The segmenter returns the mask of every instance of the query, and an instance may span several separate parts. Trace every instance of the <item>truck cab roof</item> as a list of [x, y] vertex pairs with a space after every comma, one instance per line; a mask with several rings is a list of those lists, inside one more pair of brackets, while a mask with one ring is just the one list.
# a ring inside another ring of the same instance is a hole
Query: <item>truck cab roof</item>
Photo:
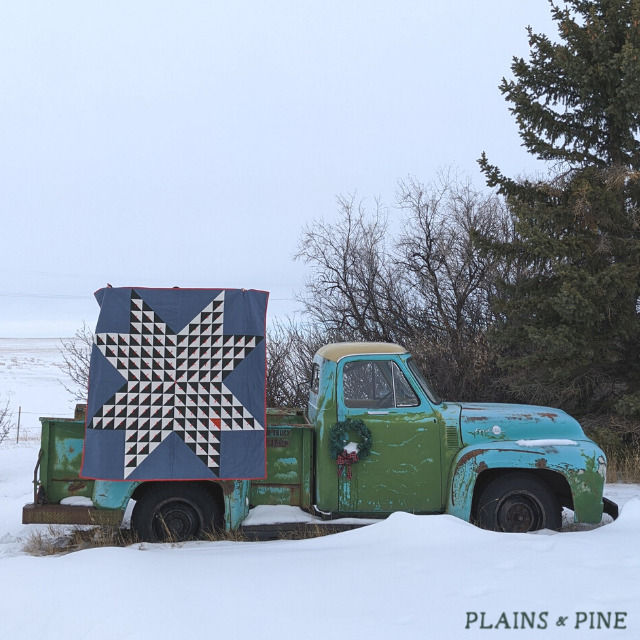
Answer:
[[322, 358], [336, 362], [345, 357], [355, 355], [402, 354], [407, 353], [407, 349], [397, 344], [378, 342], [345, 342], [341, 343], [334, 343], [328, 344], [319, 349], [316, 354]]

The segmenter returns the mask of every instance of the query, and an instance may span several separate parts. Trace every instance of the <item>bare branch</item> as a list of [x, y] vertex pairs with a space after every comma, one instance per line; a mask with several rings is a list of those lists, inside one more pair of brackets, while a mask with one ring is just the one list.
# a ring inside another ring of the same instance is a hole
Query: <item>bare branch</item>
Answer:
[[497, 260], [481, 253], [474, 241], [475, 233], [507, 240], [510, 236], [511, 220], [502, 201], [495, 194], [477, 192], [468, 181], [463, 181], [452, 171], [444, 171], [433, 185], [426, 186], [412, 177], [400, 182], [397, 191], [397, 207], [405, 214], [403, 230], [395, 240], [389, 234], [386, 209], [377, 201], [372, 211], [367, 211], [363, 202], [352, 196], [338, 198], [338, 215], [334, 222], [318, 221], [304, 227], [296, 257], [311, 266], [311, 274], [299, 299], [312, 323], [346, 340], [376, 340], [399, 343], [410, 348], [438, 389], [447, 397], [486, 397], [491, 392], [486, 383], [486, 368], [491, 361], [486, 333], [494, 318], [492, 301], [497, 292], [497, 283], [504, 275]]
[[10, 409], [10, 404], [8, 398], [6, 402], [3, 406], [0, 402], [0, 443], [4, 441], [8, 435], [10, 430], [13, 426], [12, 419], [13, 415]]
[[86, 403], [87, 399], [90, 360], [93, 343], [93, 333], [84, 320], [82, 326], [77, 330], [72, 338], [62, 339], [59, 352], [63, 360], [62, 364], [57, 365], [67, 376], [70, 380], [69, 384], [62, 383], [63, 387], [71, 396], [74, 401]]

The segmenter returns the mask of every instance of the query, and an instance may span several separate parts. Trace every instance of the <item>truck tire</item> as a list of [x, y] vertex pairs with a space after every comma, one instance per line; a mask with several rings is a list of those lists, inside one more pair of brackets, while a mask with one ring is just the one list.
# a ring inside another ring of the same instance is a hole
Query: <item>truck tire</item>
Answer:
[[163, 482], [152, 484], [137, 500], [132, 513], [131, 526], [140, 541], [159, 542], [174, 542], [196, 539], [206, 533], [222, 527], [223, 523], [223, 514], [219, 502], [211, 491], [199, 484], [182, 482]]
[[488, 484], [479, 497], [476, 520], [480, 527], [495, 531], [522, 533], [546, 528], [556, 530], [561, 527], [562, 519], [561, 506], [556, 496], [540, 481], [530, 474], [517, 472], [503, 475], [496, 478]]

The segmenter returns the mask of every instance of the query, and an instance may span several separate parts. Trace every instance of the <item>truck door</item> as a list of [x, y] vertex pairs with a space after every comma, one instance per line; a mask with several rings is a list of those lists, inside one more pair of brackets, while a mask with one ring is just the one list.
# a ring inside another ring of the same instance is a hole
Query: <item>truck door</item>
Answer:
[[440, 425], [433, 408], [399, 358], [388, 356], [347, 357], [339, 363], [338, 401], [338, 417], [341, 421], [351, 418], [362, 420], [371, 432], [373, 441], [370, 456], [351, 466], [351, 479], [346, 472], [339, 477], [339, 508], [340, 512], [365, 513], [390, 512], [400, 510], [415, 512], [436, 512], [442, 510], [441, 485], [441, 450]]

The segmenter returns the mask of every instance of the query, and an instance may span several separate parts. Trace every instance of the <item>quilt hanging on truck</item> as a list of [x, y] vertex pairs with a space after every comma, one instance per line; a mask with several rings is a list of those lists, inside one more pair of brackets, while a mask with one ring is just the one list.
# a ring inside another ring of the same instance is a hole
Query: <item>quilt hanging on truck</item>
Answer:
[[265, 324], [268, 293], [254, 290], [224, 289], [185, 289], [115, 288], [107, 287], [96, 292], [100, 310], [91, 354], [86, 429], [81, 477], [108, 480], [175, 480], [261, 478], [265, 476], [266, 373]]

